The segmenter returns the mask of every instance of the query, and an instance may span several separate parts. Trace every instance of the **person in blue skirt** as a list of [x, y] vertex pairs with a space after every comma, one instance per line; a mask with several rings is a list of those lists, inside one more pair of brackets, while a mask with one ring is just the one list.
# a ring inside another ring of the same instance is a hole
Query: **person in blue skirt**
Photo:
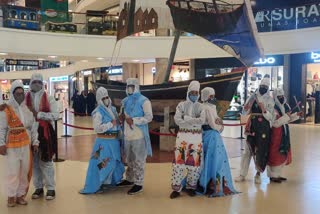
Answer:
[[224, 145], [222, 138], [220, 134], [223, 131], [224, 127], [221, 119], [218, 117], [216, 108], [215, 89], [207, 87], [201, 91], [201, 99], [203, 102], [203, 106], [206, 116], [205, 124], [202, 126], [203, 132], [202, 136], [203, 142], [204, 160], [201, 173], [197, 191], [210, 197], [218, 197], [225, 196], [238, 193], [235, 189], [233, 185], [232, 177], [227, 154]]
[[82, 194], [92, 194], [100, 192], [104, 189], [105, 186], [116, 186], [122, 179], [123, 174], [125, 170], [124, 166], [121, 160], [119, 135], [120, 129], [118, 115], [116, 108], [112, 106], [111, 98], [109, 98], [107, 89], [100, 87], [97, 91], [96, 98], [98, 105], [92, 114], [94, 130], [97, 134], [97, 136], [90, 159], [84, 188], [79, 192]]

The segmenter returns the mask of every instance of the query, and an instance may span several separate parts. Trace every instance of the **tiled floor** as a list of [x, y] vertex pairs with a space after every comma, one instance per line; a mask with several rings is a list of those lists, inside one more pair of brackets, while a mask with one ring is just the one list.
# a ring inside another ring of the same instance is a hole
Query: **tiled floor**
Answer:
[[[86, 196], [78, 194], [84, 183], [87, 165], [83, 158], [91, 148], [92, 143], [85, 142], [84, 138], [79, 138], [65, 147], [60, 146], [61, 154], [73, 160], [82, 160], [80, 161], [67, 161], [60, 163], [56, 163], [57, 197], [54, 201], [48, 202], [44, 200], [31, 201], [28, 194], [29, 205], [25, 207], [20, 206], [10, 209], [6, 208], [6, 199], [1, 193], [0, 200], [0, 214], [31, 214], [35, 213], [56, 214], [65, 214], [72, 213], [79, 214], [90, 213], [132, 214], [136, 213], [143, 214], [184, 213], [182, 214], [207, 213], [276, 214], [280, 213], [301, 214], [319, 214], [320, 192], [320, 175], [319, 171], [320, 159], [320, 145], [319, 141], [320, 127], [316, 126], [291, 125], [293, 156], [293, 164], [286, 168], [284, 174], [290, 180], [281, 184], [270, 184], [265, 174], [261, 175], [263, 179], [261, 186], [253, 183], [254, 166], [251, 164], [248, 181], [241, 183], [235, 183], [236, 188], [243, 193], [227, 197], [210, 199], [205, 197], [191, 198], [185, 195], [177, 200], [169, 200], [171, 163], [148, 163], [146, 168], [145, 185], [145, 192], [136, 196], [126, 196], [127, 189], [113, 189], [103, 194]], [[230, 159], [231, 168], [233, 176], [238, 176], [240, 157]], [[226, 143], [230, 155], [232, 149], [240, 151], [239, 143], [229, 138], [230, 142]], [[0, 181], [3, 181], [3, 167], [0, 169]], [[4, 158], [0, 156], [0, 164], [5, 164]], [[64, 155], [63, 149], [67, 151]]]

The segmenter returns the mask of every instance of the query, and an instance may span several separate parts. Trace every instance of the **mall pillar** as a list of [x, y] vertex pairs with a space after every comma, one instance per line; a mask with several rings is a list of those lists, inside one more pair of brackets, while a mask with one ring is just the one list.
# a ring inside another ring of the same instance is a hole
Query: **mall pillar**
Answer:
[[168, 59], [166, 58], [156, 58], [155, 62], [156, 68], [156, 72], [154, 78], [154, 84], [160, 84], [164, 82], [165, 81], [166, 71], [168, 63]]
[[196, 75], [195, 71], [196, 71], [195, 67], [196, 63], [195, 65], [195, 59], [190, 59], [189, 62], [189, 70], [190, 74], [189, 72], [190, 76], [190, 80], [195, 79], [196, 79]]
[[315, 94], [315, 124], [319, 124], [320, 122], [320, 90], [318, 89]]
[[290, 96], [290, 74], [289, 76], [290, 72], [290, 55], [284, 55], [284, 59], [283, 74], [283, 89], [285, 93], [285, 95], [288, 99]]
[[[165, 80], [166, 72], [168, 64], [168, 58], [156, 58], [155, 61], [156, 67], [156, 72], [154, 76], [154, 84], [160, 84], [164, 82], [169, 80]], [[156, 36], [169, 36], [169, 30], [165, 29], [157, 29], [156, 32]], [[168, 55], [168, 57], [170, 53], [169, 51]], [[170, 77], [171, 77], [170, 75], [169, 79], [170, 81]]]
[[[295, 97], [298, 102], [301, 101], [302, 105], [302, 109], [301, 109], [305, 114], [306, 98], [306, 73], [307, 71], [306, 66], [306, 62], [308, 62], [308, 59], [309, 55], [307, 54], [293, 54], [291, 55], [290, 56], [290, 60], [289, 73], [290, 77], [289, 82], [290, 82], [289, 87], [290, 85], [289, 92], [289, 98], [288, 96], [289, 103], [292, 107], [296, 106], [296, 102], [294, 98]], [[305, 122], [305, 117], [302, 121], [301, 119], [300, 122]]]
[[128, 78], [138, 78], [140, 81], [141, 82], [140, 72], [142, 64], [138, 63], [123, 63], [122, 68], [123, 66], [123, 79], [124, 83]]

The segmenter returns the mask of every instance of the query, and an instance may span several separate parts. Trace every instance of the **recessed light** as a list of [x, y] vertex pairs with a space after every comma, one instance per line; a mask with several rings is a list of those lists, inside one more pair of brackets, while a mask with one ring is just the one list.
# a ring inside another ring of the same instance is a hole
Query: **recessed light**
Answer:
[[0, 53], [0, 55], [8, 55], [8, 53]]

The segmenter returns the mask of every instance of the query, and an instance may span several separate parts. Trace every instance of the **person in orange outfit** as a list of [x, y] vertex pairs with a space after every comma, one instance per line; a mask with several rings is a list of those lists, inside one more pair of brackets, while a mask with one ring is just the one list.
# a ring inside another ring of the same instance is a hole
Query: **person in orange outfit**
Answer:
[[13, 207], [17, 204], [22, 205], [27, 205], [25, 198], [29, 187], [29, 183], [31, 175], [31, 165], [30, 144], [32, 144], [34, 152], [37, 152], [39, 143], [38, 138], [38, 124], [35, 120], [32, 113], [25, 104], [25, 95], [22, 82], [21, 80], [17, 80], [12, 83], [10, 92], [12, 93], [9, 101], [7, 104], [1, 105], [0, 118], [0, 155], [5, 156], [6, 170], [5, 182], [8, 196], [8, 207]]

